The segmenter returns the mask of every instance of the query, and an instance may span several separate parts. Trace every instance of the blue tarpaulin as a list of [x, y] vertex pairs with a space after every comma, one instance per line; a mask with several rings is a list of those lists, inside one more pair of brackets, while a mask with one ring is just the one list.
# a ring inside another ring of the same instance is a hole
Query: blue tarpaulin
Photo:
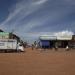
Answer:
[[41, 44], [42, 48], [49, 48], [50, 44], [48, 40], [47, 41], [45, 40], [41, 40]]

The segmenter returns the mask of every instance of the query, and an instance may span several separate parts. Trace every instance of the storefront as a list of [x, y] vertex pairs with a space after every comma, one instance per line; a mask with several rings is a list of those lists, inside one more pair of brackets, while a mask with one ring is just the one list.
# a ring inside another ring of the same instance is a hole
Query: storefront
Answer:
[[44, 48], [53, 48], [55, 45], [56, 40], [56, 36], [51, 36], [47, 35], [45, 36], [40, 36], [41, 47]]
[[62, 36], [57, 36], [57, 38], [58, 48], [66, 48], [67, 45], [68, 47], [72, 39], [72, 36], [68, 35], [64, 35]]
[[58, 48], [66, 48], [66, 46], [68, 46], [75, 45], [75, 39], [74, 41], [75, 37], [74, 39], [75, 36], [68, 35], [58, 36], [51, 36], [49, 35], [43, 36], [44, 35], [40, 36], [41, 47], [44, 48], [53, 48], [57, 45]]

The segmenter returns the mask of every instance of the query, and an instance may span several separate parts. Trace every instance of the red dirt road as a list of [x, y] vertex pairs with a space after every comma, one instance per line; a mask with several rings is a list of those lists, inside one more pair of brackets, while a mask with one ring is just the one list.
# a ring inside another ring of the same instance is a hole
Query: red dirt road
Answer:
[[50, 50], [41, 52], [39, 51], [33, 50], [33, 51], [30, 49], [26, 49], [26, 52], [24, 53], [0, 53], [0, 75], [75, 75], [75, 50], [67, 51], [56, 51], [52, 50], [54, 51], [48, 51]]

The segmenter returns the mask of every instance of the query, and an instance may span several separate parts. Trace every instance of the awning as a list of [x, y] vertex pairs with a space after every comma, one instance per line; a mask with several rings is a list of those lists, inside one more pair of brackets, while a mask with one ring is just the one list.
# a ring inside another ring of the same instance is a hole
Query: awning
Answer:
[[49, 36], [45, 35], [47, 36], [40, 36], [40, 40], [56, 40], [58, 38], [55, 36]]

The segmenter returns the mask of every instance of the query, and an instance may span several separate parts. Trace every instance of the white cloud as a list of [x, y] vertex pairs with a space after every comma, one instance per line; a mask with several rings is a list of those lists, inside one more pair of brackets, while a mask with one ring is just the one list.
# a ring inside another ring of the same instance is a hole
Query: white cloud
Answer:
[[[5, 31], [12, 31], [14, 28], [15, 32], [21, 34], [21, 32], [24, 33], [30, 30], [31, 28], [35, 27], [35, 26], [43, 24], [45, 22], [46, 19], [44, 20], [44, 22], [38, 21], [38, 19], [32, 19], [28, 22], [27, 23], [24, 22], [24, 23], [21, 23], [21, 21], [23, 18], [26, 18], [29, 15], [33, 13], [39, 9], [40, 9], [43, 4], [44, 3], [48, 0], [30, 0], [26, 2], [26, 0], [22, 0], [20, 1], [11, 7], [9, 10], [9, 14], [5, 21], [2, 22], [0, 25], [1, 28], [4, 29]], [[21, 29], [22, 26], [22, 29]], [[44, 17], [45, 18], [45, 17]], [[20, 24], [21, 24], [21, 25]]]
[[70, 36], [72, 36], [74, 33], [71, 31], [65, 30], [60, 32], [54, 33], [54, 35], [59, 36], [67, 36], [65, 35]]
[[48, 1], [49, 0], [31, 0], [34, 2], [32, 3], [36, 5], [37, 4], [42, 4]]
[[[14, 25], [15, 26], [17, 24], [19, 24], [17, 23], [25, 17], [34, 12], [40, 8], [41, 8], [41, 3], [42, 5], [45, 1], [46, 3], [46, 0], [40, 0], [34, 1], [30, 1], [26, 3], [26, 0], [21, 0], [23, 1], [20, 1], [15, 5], [12, 6], [12, 8], [10, 8], [8, 17], [6, 19], [2, 24], [1, 22], [1, 27], [2, 25], [6, 26], [4, 25], [9, 25], [10, 20], [13, 26]], [[40, 5], [35, 4], [37, 3], [40, 3]], [[14, 23], [13, 20], [13, 19], [15, 19]]]

